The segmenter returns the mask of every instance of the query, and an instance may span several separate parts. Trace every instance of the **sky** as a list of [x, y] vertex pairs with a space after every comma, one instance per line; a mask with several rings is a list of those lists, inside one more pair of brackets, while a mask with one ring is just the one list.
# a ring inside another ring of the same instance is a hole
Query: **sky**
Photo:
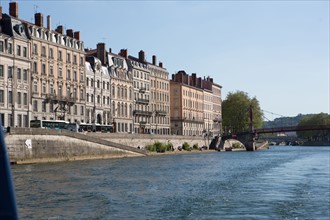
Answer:
[[[34, 13], [38, 12], [43, 13], [45, 26], [47, 14], [51, 16], [53, 30], [59, 25], [63, 25], [67, 29], [79, 31], [86, 48], [96, 48], [96, 44], [100, 42], [106, 43], [106, 47], [117, 53], [122, 49], [128, 49], [129, 55], [137, 57], [140, 50], [145, 50], [147, 61], [152, 62], [152, 55], [157, 55], [157, 62], [161, 62], [171, 75], [181, 70], [189, 74], [196, 73], [198, 77], [210, 76], [218, 84], [222, 85], [222, 99], [225, 100], [229, 92], [243, 91], [247, 93], [250, 98], [256, 97], [267, 119], [271, 120], [283, 116], [291, 117], [300, 114], [330, 113], [329, 42], [329, 0], [319, 1], [297, 1], [266, 0], [248, 1], [146, 1], [108, 1], [94, 0], [54, 1], [19, 0], [19, 18], [34, 23]], [[0, 0], [4, 14], [9, 12], [9, 0]]]

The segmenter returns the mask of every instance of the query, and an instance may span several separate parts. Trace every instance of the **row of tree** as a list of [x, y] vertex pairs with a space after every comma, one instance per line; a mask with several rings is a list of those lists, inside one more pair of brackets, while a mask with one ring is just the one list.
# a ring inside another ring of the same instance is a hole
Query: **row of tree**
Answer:
[[[234, 133], [245, 132], [250, 131], [251, 127], [251, 118], [252, 122], [253, 128], [261, 128], [263, 125], [263, 113], [260, 107], [259, 102], [256, 97], [250, 98], [246, 92], [240, 91], [235, 92], [230, 92], [225, 99], [222, 104], [223, 129], [225, 134]], [[297, 126], [320, 125], [330, 125], [330, 115], [325, 113], [319, 113], [321, 114], [299, 115], [289, 120], [290, 124], [289, 126]], [[329, 131], [305, 131], [303, 132], [297, 132], [297, 136], [301, 138], [313, 140], [320, 140], [329, 139], [330, 137]], [[280, 124], [282, 125], [272, 126], [275, 127], [286, 127], [286, 124]], [[265, 127], [271, 126], [270, 122], [265, 123]], [[288, 117], [284, 117], [284, 121], [288, 121]], [[278, 121], [283, 121], [279, 119]]]

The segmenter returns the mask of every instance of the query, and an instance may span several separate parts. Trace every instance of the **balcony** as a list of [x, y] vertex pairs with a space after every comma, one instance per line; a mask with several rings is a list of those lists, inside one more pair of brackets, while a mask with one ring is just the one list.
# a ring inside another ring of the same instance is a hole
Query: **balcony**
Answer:
[[152, 114], [152, 112], [148, 111], [138, 110], [134, 110], [133, 113], [135, 115], [149, 116], [149, 118]]
[[74, 105], [76, 103], [77, 99], [73, 97], [66, 97], [53, 94], [47, 94], [46, 96], [46, 100], [44, 101], [49, 102], [56, 104], [61, 102], [64, 103], [65, 103], [70, 106]]
[[222, 119], [220, 118], [215, 118], [214, 117], [213, 122], [218, 123], [222, 122]]
[[140, 88], [139, 91], [141, 93], [145, 93], [146, 92], [146, 88], [144, 87], [145, 88]]
[[171, 121], [184, 122], [189, 123], [200, 124], [204, 124], [204, 121], [201, 119], [189, 118], [175, 117], [171, 117]]
[[155, 114], [161, 116], [166, 116], [167, 114], [167, 112], [165, 111], [155, 111]]
[[137, 100], [136, 98], [136, 103], [139, 104], [143, 104], [148, 105], [149, 104], [149, 100], [147, 99], [138, 98]]

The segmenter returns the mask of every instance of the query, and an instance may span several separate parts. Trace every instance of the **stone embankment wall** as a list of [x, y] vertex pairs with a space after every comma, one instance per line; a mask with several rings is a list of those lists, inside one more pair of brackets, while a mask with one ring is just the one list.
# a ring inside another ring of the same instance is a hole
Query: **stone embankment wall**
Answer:
[[209, 146], [207, 145], [211, 142], [211, 138], [208, 140], [202, 137], [196, 136], [187, 136], [171, 135], [137, 134], [130, 134], [108, 133], [96, 133], [90, 132], [85, 134], [88, 136], [91, 136], [121, 144], [129, 146], [136, 148], [140, 147], [142, 149], [149, 144], [153, 144], [158, 141], [162, 143], [172, 143], [175, 149], [176, 148], [186, 142], [192, 147], [195, 143], [200, 147], [204, 145]]
[[48, 129], [14, 128], [11, 128], [9, 132], [5, 134], [5, 139], [9, 155], [11, 162], [20, 164], [25, 163], [36, 163], [45, 162], [66, 161], [88, 159], [113, 158], [120, 157], [143, 156], [148, 154], [143, 150], [146, 145], [152, 144], [158, 141], [162, 143], [173, 143], [174, 149], [186, 142], [190, 145], [198, 144], [198, 146], [208, 145], [211, 141], [200, 137], [192, 137], [169, 135], [131, 134], [103, 133], [78, 133], [66, 131], [60, 131]]
[[5, 138], [10, 160], [13, 163], [35, 163], [44, 162], [65, 161], [87, 159], [112, 158], [121, 157], [142, 156], [147, 155], [145, 151], [91, 136], [67, 131], [59, 131], [47, 129], [34, 129], [12, 128], [9, 133], [6, 133]]

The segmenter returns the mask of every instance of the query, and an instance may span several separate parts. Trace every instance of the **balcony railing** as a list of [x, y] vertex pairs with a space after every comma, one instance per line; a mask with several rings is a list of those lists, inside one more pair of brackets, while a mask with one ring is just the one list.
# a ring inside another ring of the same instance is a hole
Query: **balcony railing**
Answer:
[[156, 115], [165, 116], [167, 115], [167, 112], [165, 111], [156, 111], [156, 113], [155, 111]]
[[204, 124], [204, 121], [201, 119], [189, 118], [175, 117], [171, 117], [171, 121], [187, 122], [188, 123], [203, 124]]
[[76, 102], [78, 100], [74, 97], [67, 97], [59, 95], [51, 94], [47, 94], [46, 97], [46, 102], [50, 102], [54, 103], [63, 102], [67, 103], [69, 105], [74, 105]]
[[146, 88], [144, 87], [143, 89], [143, 87], [139, 89], [140, 94], [141, 93], [145, 93], [146, 92]]
[[148, 105], [149, 103], [149, 99], [145, 99], [139, 98], [137, 100], [136, 98], [136, 103], [140, 104], [144, 104]]
[[148, 111], [139, 110], [135, 110], [134, 109], [133, 114], [136, 115], [151, 116], [152, 114], [152, 112]]

